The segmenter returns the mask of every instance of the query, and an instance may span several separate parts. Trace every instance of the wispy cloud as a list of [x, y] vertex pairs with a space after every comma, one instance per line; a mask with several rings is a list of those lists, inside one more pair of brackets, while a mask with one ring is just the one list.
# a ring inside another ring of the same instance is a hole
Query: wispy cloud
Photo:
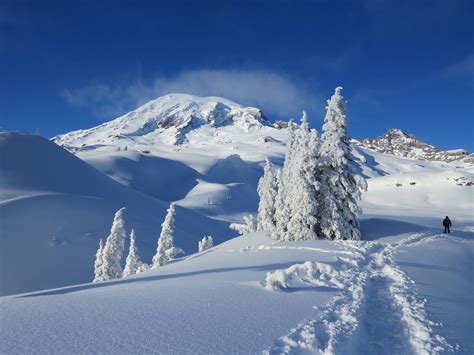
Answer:
[[157, 76], [152, 80], [136, 79], [125, 83], [113, 85], [95, 82], [80, 88], [63, 90], [61, 95], [70, 104], [88, 108], [100, 118], [109, 118], [122, 113], [159, 96], [174, 92], [186, 93], [202, 96], [220, 96], [231, 99], [244, 105], [256, 106], [263, 109], [266, 113], [274, 118], [287, 118], [300, 115], [303, 109], [315, 114], [322, 109], [324, 102], [323, 97], [312, 91], [305, 83], [297, 81], [281, 74], [264, 70], [214, 69], [201, 69], [184, 71], [172, 77]]
[[111, 116], [119, 114], [125, 111], [129, 104], [129, 98], [126, 97], [126, 93], [122, 87], [93, 82], [83, 87], [71, 90], [66, 89], [61, 92], [61, 95], [69, 104], [89, 108], [96, 116]]
[[474, 52], [469, 54], [463, 58], [459, 61], [452, 64], [445, 68], [442, 74], [445, 78], [463, 82], [467, 83], [470, 87], [474, 87]]

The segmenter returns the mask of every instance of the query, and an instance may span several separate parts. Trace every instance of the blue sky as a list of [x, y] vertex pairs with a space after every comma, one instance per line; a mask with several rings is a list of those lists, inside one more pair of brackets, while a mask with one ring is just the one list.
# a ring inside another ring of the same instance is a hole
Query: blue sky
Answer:
[[224, 96], [243, 104], [260, 106], [271, 118], [299, 117], [303, 108], [308, 111], [312, 125], [319, 129], [324, 115], [324, 103], [337, 85], [342, 85], [349, 104], [350, 132], [354, 138], [374, 137], [393, 127], [401, 128], [445, 149], [461, 147], [474, 151], [474, 48], [473, 44], [474, 1], [384, 1], [205, 1], [45, 1], [0, 0], [0, 125], [2, 129], [36, 131], [47, 137], [77, 129], [92, 127], [126, 112], [151, 99], [170, 92]]

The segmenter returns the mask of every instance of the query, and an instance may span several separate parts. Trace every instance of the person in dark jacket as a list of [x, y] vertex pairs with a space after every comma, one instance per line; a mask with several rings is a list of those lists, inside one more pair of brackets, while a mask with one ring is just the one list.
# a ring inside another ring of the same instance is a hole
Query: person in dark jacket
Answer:
[[447, 215], [443, 221], [444, 231], [444, 233], [450, 233], [450, 228], [452, 225], [452, 224], [448, 216]]

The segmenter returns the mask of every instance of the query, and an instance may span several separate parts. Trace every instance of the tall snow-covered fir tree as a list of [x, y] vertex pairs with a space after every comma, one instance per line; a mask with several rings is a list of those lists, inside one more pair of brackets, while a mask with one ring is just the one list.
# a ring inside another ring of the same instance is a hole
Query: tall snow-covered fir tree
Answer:
[[288, 135], [285, 159], [278, 183], [278, 191], [275, 202], [275, 227], [272, 233], [272, 239], [283, 240], [287, 239], [287, 228], [291, 213], [292, 191], [294, 176], [293, 168], [298, 136], [298, 126], [291, 119], [288, 125]]
[[162, 226], [160, 236], [158, 240], [157, 251], [152, 261], [152, 267], [153, 269], [157, 268], [166, 264], [175, 257], [179, 250], [179, 249], [174, 247], [175, 212], [175, 205], [171, 204], [168, 210], [164, 221], [161, 226]]
[[127, 257], [125, 267], [122, 276], [126, 277], [137, 274], [141, 268], [143, 264], [138, 254], [138, 251], [136, 245], [136, 234], [133, 228], [130, 235], [130, 241], [129, 252]]
[[259, 181], [257, 190], [259, 195], [259, 202], [257, 224], [257, 230], [261, 230], [272, 231], [275, 227], [275, 204], [278, 188], [276, 175], [273, 170], [272, 164], [267, 157], [264, 169], [264, 174]]
[[306, 112], [303, 112], [302, 121], [299, 132], [294, 154], [292, 167], [293, 173], [292, 187], [293, 187], [290, 201], [291, 205], [291, 211], [290, 218], [287, 225], [287, 232], [281, 240], [300, 240], [317, 239], [318, 213], [319, 206], [318, 205], [317, 196], [320, 186], [317, 174], [317, 167], [319, 158], [318, 153], [318, 135], [316, 130], [310, 130]]
[[121, 260], [123, 255], [125, 243], [126, 235], [123, 216], [125, 208], [122, 208], [116, 212], [114, 218], [110, 233], [107, 239], [102, 253], [103, 259], [101, 279], [96, 281], [101, 281], [119, 278], [122, 276]]
[[334, 94], [328, 102], [321, 138], [319, 172], [321, 181], [319, 197], [320, 224], [319, 234], [329, 239], [343, 239], [360, 240], [360, 234], [358, 216], [362, 211], [357, 202], [361, 198], [361, 192], [366, 190], [367, 184], [362, 177], [352, 172], [349, 163], [352, 157], [350, 142], [347, 132], [346, 102], [341, 94], [343, 87], [337, 87]]
[[103, 250], [104, 248], [103, 239], [99, 239], [99, 247], [96, 253], [96, 256], [94, 266], [94, 278], [93, 282], [95, 282], [102, 281], [104, 278], [103, 273], [103, 269], [102, 264], [103, 266]]

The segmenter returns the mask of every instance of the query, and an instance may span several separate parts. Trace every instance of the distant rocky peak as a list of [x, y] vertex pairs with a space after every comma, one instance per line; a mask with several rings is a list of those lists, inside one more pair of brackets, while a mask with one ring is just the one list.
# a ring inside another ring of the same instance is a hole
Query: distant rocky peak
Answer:
[[416, 139], [416, 138], [413, 134], [407, 133], [397, 128], [390, 128], [384, 136], [388, 138], [395, 138], [399, 137]]
[[452, 162], [466, 159], [470, 162], [474, 162], [474, 156], [469, 154], [465, 149], [459, 149], [443, 151], [433, 145], [428, 144], [420, 140], [414, 135], [403, 131], [397, 128], [390, 129], [382, 136], [377, 137], [373, 139], [356, 140], [352, 140], [353, 144], [382, 153], [416, 159], [436, 161]]

